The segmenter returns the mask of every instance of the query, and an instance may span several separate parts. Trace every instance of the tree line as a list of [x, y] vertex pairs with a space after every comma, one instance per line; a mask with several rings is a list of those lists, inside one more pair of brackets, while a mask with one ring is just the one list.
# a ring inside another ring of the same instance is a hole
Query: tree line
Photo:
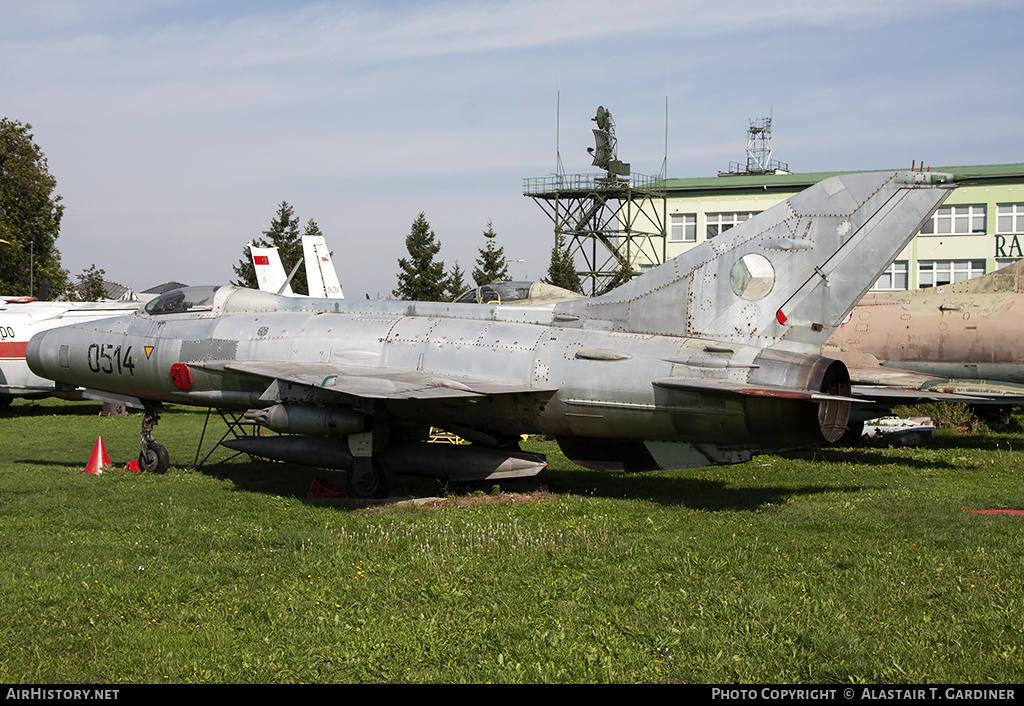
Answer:
[[[436, 259], [441, 246], [422, 211], [414, 220], [405, 241], [409, 257], [399, 258], [398, 285], [391, 294], [399, 299], [410, 301], [452, 301], [468, 289], [509, 279], [504, 247], [496, 245], [497, 237], [491, 220], [483, 232], [484, 244], [479, 250], [472, 276], [473, 285], [466, 286], [463, 272], [457, 260], [450, 271], [445, 271], [443, 261]], [[570, 252], [562, 236], [558, 235], [552, 251], [547, 277], [541, 281], [580, 293], [581, 284]]]
[[0, 294], [11, 296], [29, 296], [44, 300], [92, 301], [106, 298], [104, 271], [93, 264], [74, 277], [63, 267], [57, 241], [64, 209], [61, 196], [56, 193], [56, 179], [50, 174], [45, 154], [35, 142], [31, 124], [0, 117]]
[[[479, 250], [471, 276], [472, 284], [466, 284], [466, 274], [457, 261], [446, 271], [444, 261], [437, 259], [441, 246], [424, 213], [420, 212], [413, 221], [409, 233], [404, 237], [408, 256], [398, 259], [397, 287], [390, 294], [397, 299], [409, 301], [453, 301], [470, 288], [509, 280], [508, 263], [503, 246], [497, 245], [497, 235], [490, 220], [483, 232], [484, 244]], [[263, 232], [261, 238], [252, 243], [258, 247], [276, 247], [287, 274], [297, 266], [291, 289], [297, 294], [307, 294], [301, 235], [320, 235], [321, 231], [313, 219], [309, 219], [303, 230], [292, 206], [286, 201], [281, 203], [269, 229]], [[563, 237], [557, 236], [547, 275], [542, 281], [577, 292], [581, 290], [580, 280]], [[258, 286], [248, 243], [243, 249], [243, 256], [233, 268], [236, 278], [231, 284], [251, 288]]]
[[64, 209], [60, 196], [55, 193], [56, 180], [49, 172], [45, 155], [34, 141], [31, 125], [3, 118], [0, 122], [0, 242], [0, 293], [10, 295], [67, 296], [70, 284], [70, 275], [62, 266], [56, 242]]

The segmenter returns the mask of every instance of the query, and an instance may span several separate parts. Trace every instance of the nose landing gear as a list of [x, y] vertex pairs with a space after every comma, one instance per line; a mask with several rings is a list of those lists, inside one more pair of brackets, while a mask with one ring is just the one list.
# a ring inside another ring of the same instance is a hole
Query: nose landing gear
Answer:
[[160, 403], [144, 402], [144, 417], [142, 425], [140, 444], [141, 450], [138, 463], [140, 470], [147, 472], [161, 474], [166, 473], [169, 467], [169, 453], [163, 445], [155, 441], [152, 435], [152, 431], [160, 419], [157, 411]]

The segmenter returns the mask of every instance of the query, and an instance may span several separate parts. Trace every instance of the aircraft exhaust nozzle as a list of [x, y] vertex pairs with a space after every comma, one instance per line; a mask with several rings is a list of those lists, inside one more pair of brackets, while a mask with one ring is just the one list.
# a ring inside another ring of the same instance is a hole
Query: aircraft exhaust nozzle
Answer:
[[851, 388], [849, 373], [845, 365], [841, 361], [825, 359], [819, 377], [819, 388], [824, 396], [835, 396], [835, 399], [823, 399], [819, 404], [818, 417], [819, 425], [823, 438], [830, 443], [838, 441], [846, 430], [849, 421], [851, 409], [851, 403], [843, 398], [849, 397]]
[[313, 407], [301, 405], [278, 404], [271, 407], [259, 410], [251, 418], [258, 424], [279, 433], [336, 436], [344, 436], [372, 431], [373, 425], [372, 416], [353, 410], [337, 407]]
[[[769, 412], [771, 418], [758, 420], [763, 432], [773, 436], [796, 433], [803, 436], [799, 444], [817, 444], [823, 441], [831, 443], [839, 440], [845, 431], [851, 412], [851, 387], [849, 371], [841, 361], [819, 356], [809, 356], [769, 348], [761, 352], [755, 359], [758, 367], [752, 370], [749, 382], [756, 384], [780, 380], [785, 380], [790, 387], [814, 392], [807, 399], [817, 400], [817, 404], [791, 408], [784, 416], [778, 417], [776, 411]], [[775, 393], [767, 392], [766, 397], [771, 398]]]

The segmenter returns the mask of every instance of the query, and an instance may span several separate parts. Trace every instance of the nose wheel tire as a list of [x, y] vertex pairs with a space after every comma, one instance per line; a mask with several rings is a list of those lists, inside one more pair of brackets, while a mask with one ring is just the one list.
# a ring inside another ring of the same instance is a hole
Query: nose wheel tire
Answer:
[[140, 452], [139, 461], [139, 469], [145, 472], [160, 474], [166, 473], [169, 467], [169, 455], [167, 450], [163, 445], [156, 442], [149, 442], [144, 450]]

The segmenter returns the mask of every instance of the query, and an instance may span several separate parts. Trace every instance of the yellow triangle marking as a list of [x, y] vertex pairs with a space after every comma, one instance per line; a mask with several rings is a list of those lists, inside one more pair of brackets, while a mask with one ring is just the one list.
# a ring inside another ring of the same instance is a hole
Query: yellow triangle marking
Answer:
[[147, 359], [149, 359], [155, 347], [153, 346], [145, 346], [144, 348]]

